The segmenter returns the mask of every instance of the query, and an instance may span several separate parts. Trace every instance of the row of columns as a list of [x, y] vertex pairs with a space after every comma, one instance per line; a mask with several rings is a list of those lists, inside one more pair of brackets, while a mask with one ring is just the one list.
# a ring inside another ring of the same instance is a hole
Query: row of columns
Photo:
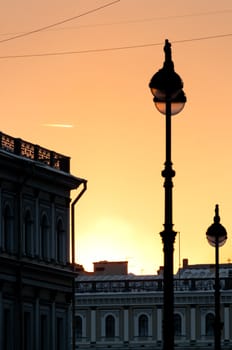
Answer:
[[[23, 350], [25, 347], [25, 343], [26, 339], [24, 339], [25, 334], [24, 325], [24, 312], [25, 312], [23, 303], [20, 305], [18, 305], [18, 310], [21, 314], [20, 321], [20, 328], [18, 325], [17, 321], [14, 317], [13, 312], [13, 308], [11, 308], [11, 319], [14, 324], [14, 328], [12, 324], [8, 333], [11, 333], [12, 339], [8, 339], [10, 348], [11, 349], [13, 345], [12, 341], [15, 339], [16, 344], [14, 345], [14, 349]], [[32, 304], [32, 308], [34, 307], [34, 312], [31, 308], [31, 323], [35, 334], [29, 334], [27, 335], [32, 338], [30, 342], [34, 350], [41, 350], [40, 340], [40, 330], [41, 324], [40, 319], [41, 315], [40, 308], [40, 301], [39, 297], [37, 297], [34, 304]], [[54, 298], [52, 299], [49, 309], [48, 320], [48, 332], [47, 336], [51, 338], [50, 339], [49, 346], [47, 350], [57, 350], [57, 339], [56, 322], [57, 312], [56, 302]], [[69, 348], [71, 349], [72, 335], [72, 326], [71, 311], [73, 305], [69, 304], [67, 309], [63, 310], [66, 314], [63, 319], [66, 324], [64, 324], [64, 329], [68, 331], [65, 337], [65, 345], [64, 349]], [[4, 336], [3, 332], [4, 320], [4, 300], [2, 290], [0, 290], [0, 348], [3, 348]], [[14, 330], [15, 334], [12, 334], [12, 330]]]
[[[196, 306], [190, 308], [190, 323], [189, 327], [190, 333], [190, 342], [197, 342], [197, 329], [196, 327], [197, 323], [196, 316], [197, 318]], [[123, 313], [124, 326], [123, 333], [123, 342], [129, 342], [129, 308], [124, 308]], [[229, 325], [230, 313], [229, 306], [224, 306], [224, 339], [229, 341], [230, 337], [230, 332]], [[157, 342], [162, 342], [162, 325], [163, 321], [162, 320], [163, 316], [162, 308], [158, 306], [157, 311], [157, 327], [156, 331], [157, 335]], [[96, 311], [95, 309], [91, 309], [91, 326], [90, 339], [92, 343], [96, 343], [96, 330], [97, 326]], [[202, 335], [204, 332], [202, 329]]]
[[[95, 343], [96, 341], [96, 327], [97, 329], [96, 310], [92, 308], [90, 317], [91, 321], [91, 325], [90, 330], [91, 328], [90, 335], [90, 339], [91, 343]], [[129, 308], [124, 308], [123, 313], [124, 322], [123, 337], [123, 341], [125, 342], [129, 342]], [[157, 341], [161, 341], [162, 339], [162, 310], [163, 309], [159, 308], [157, 310]]]

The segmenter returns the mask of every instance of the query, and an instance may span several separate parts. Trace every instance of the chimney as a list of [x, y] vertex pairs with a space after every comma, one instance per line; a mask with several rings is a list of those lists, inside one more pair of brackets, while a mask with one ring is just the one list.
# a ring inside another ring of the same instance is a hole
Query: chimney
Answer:
[[188, 266], [188, 259], [186, 258], [184, 259], [183, 260], [183, 268], [187, 268]]

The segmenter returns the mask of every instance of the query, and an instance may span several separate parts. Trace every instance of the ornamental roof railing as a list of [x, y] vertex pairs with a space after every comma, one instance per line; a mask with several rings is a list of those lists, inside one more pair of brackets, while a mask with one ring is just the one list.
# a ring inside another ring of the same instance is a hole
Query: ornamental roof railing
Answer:
[[[76, 293], [105, 293], [140, 292], [156, 292], [163, 291], [163, 279], [157, 279], [153, 278], [145, 279], [129, 279], [102, 280], [99, 277], [99, 280], [83, 280], [76, 278]], [[174, 281], [174, 291], [179, 292], [186, 291], [184, 292], [192, 291], [214, 291], [215, 278], [197, 278], [183, 279], [175, 278]], [[232, 277], [225, 277], [220, 279], [221, 290], [232, 290]]]
[[57, 170], [63, 171], [69, 173], [70, 171], [70, 157], [65, 156], [37, 145], [31, 143], [21, 139], [22, 138], [15, 138], [6, 134], [0, 132], [0, 149], [15, 155], [24, 157], [31, 160], [42, 163]]

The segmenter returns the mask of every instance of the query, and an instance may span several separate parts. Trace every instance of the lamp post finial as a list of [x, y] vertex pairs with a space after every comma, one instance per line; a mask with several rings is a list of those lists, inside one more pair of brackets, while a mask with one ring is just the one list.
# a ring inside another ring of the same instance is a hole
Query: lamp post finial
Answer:
[[174, 64], [172, 60], [171, 44], [167, 38], [165, 41], [164, 50], [165, 56], [164, 67], [167, 71], [167, 72], [171, 73], [169, 72], [174, 72]]
[[219, 209], [219, 205], [217, 204], [216, 203], [215, 210], [214, 223], [219, 223], [220, 222]]
[[165, 53], [165, 62], [169, 62], [172, 61], [171, 52], [171, 44], [167, 38], [165, 41], [164, 51]]

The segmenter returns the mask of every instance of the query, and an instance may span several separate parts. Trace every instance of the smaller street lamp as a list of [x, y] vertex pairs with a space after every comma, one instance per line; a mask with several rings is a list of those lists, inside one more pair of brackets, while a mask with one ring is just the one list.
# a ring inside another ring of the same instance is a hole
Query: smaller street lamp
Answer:
[[206, 236], [208, 241], [211, 246], [215, 247], [215, 304], [215, 311], [214, 334], [214, 340], [215, 350], [221, 350], [221, 333], [222, 325], [220, 317], [220, 291], [219, 268], [219, 248], [225, 244], [227, 237], [227, 233], [225, 228], [220, 224], [219, 207], [220, 206], [216, 205], [215, 210], [214, 223], [207, 229]]

